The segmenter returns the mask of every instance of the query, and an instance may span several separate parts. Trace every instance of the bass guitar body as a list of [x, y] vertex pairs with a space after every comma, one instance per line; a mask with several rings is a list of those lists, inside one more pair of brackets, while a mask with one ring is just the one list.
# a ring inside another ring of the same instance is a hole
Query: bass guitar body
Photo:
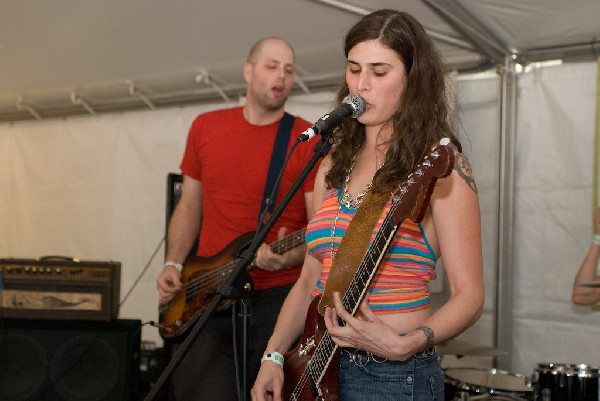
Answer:
[[[202, 314], [208, 307], [214, 298], [219, 287], [233, 270], [236, 258], [244, 248], [252, 240], [254, 233], [250, 232], [239, 236], [218, 254], [208, 257], [195, 256], [185, 261], [182, 273], [182, 291], [171, 302], [159, 306], [159, 313], [160, 333], [163, 338], [173, 338], [185, 332]], [[219, 306], [219, 310], [226, 309], [230, 304], [230, 300], [225, 300]], [[246, 275], [245, 279], [251, 286], [251, 279]]]
[[[328, 361], [314, 358], [315, 351], [326, 332], [325, 320], [318, 312], [318, 305], [321, 297], [317, 296], [311, 303], [308, 312], [303, 333], [297, 347], [285, 354], [283, 400], [312, 401], [339, 401], [338, 371], [339, 367], [339, 351], [334, 353]], [[314, 372], [324, 370], [322, 377], [317, 378]], [[311, 368], [310, 363], [314, 364], [317, 369]], [[327, 367], [321, 366], [327, 363]]]

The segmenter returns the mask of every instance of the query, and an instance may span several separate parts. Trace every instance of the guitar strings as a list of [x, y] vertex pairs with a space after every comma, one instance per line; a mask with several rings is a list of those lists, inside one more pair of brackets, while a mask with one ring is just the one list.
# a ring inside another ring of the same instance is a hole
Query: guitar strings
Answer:
[[[223, 282], [226, 275], [219, 272], [212, 271], [190, 280], [187, 284], [183, 285], [181, 290], [167, 303], [163, 306], [168, 306], [173, 304], [187, 296], [192, 296], [199, 292], [205, 291], [207, 289], [217, 289], [216, 287]], [[230, 261], [219, 268], [218, 270], [226, 270], [233, 267], [235, 265], [235, 261]]]
[[[298, 396], [302, 393], [302, 389], [306, 386], [309, 380], [312, 380], [317, 388], [319, 383], [313, 376], [315, 368], [320, 368], [323, 373], [327, 365], [330, 361], [333, 354], [338, 346], [333, 341], [328, 332], [325, 332], [321, 340], [315, 349], [313, 355], [307, 364], [301, 376], [292, 393], [292, 399], [298, 399]], [[323, 374], [320, 374], [316, 379], [321, 380]], [[329, 353], [330, 356], [322, 355], [324, 353]]]

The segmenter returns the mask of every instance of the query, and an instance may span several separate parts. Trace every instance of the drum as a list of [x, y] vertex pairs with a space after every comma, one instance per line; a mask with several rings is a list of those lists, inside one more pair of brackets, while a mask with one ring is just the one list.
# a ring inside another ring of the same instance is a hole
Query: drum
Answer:
[[446, 400], [453, 400], [455, 396], [465, 392], [469, 394], [469, 399], [472, 400], [484, 399], [489, 400], [531, 400], [533, 397], [533, 391], [530, 381], [526, 376], [510, 373], [495, 369], [489, 369], [467, 368], [446, 368], [444, 371]]
[[582, 401], [600, 401], [599, 374], [599, 368], [582, 364], [571, 364], [541, 363], [537, 365], [532, 376], [532, 382], [535, 393], [535, 399], [539, 401], [569, 401], [573, 400]]

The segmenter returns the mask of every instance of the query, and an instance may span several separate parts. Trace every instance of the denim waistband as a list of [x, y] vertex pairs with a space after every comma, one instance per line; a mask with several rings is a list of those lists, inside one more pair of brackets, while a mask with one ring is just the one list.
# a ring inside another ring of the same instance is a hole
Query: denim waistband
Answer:
[[365, 366], [371, 362], [377, 363], [398, 364], [403, 364], [415, 358], [424, 358], [435, 355], [437, 351], [435, 346], [432, 346], [416, 353], [406, 360], [402, 361], [393, 361], [386, 359], [388, 358], [378, 356], [368, 351], [355, 348], [341, 348], [342, 355], [346, 355], [349, 359], [349, 362], [353, 362], [360, 367]]

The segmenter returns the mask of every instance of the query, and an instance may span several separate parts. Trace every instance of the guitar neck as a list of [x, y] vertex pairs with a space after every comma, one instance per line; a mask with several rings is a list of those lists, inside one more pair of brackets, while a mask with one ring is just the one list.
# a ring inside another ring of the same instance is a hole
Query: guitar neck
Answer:
[[282, 239], [274, 242], [270, 246], [271, 250], [276, 254], [280, 255], [304, 243], [305, 238], [305, 234], [306, 228], [303, 228]]
[[[385, 254], [397, 230], [398, 227], [388, 215], [384, 220], [375, 238], [357, 272], [342, 299], [343, 306], [354, 316], [372, 280], [381, 260]], [[332, 358], [338, 347], [331, 338], [328, 332], [325, 332], [315, 350], [312, 358], [307, 367], [307, 372], [316, 384], [320, 382]]]
[[353, 278], [347, 290], [342, 299], [342, 303], [347, 311], [354, 315], [358, 309], [366, 291], [371, 283], [376, 271], [390, 244], [394, 237], [398, 227], [390, 218], [385, 218], [374, 240], [360, 266], [356, 274]]

